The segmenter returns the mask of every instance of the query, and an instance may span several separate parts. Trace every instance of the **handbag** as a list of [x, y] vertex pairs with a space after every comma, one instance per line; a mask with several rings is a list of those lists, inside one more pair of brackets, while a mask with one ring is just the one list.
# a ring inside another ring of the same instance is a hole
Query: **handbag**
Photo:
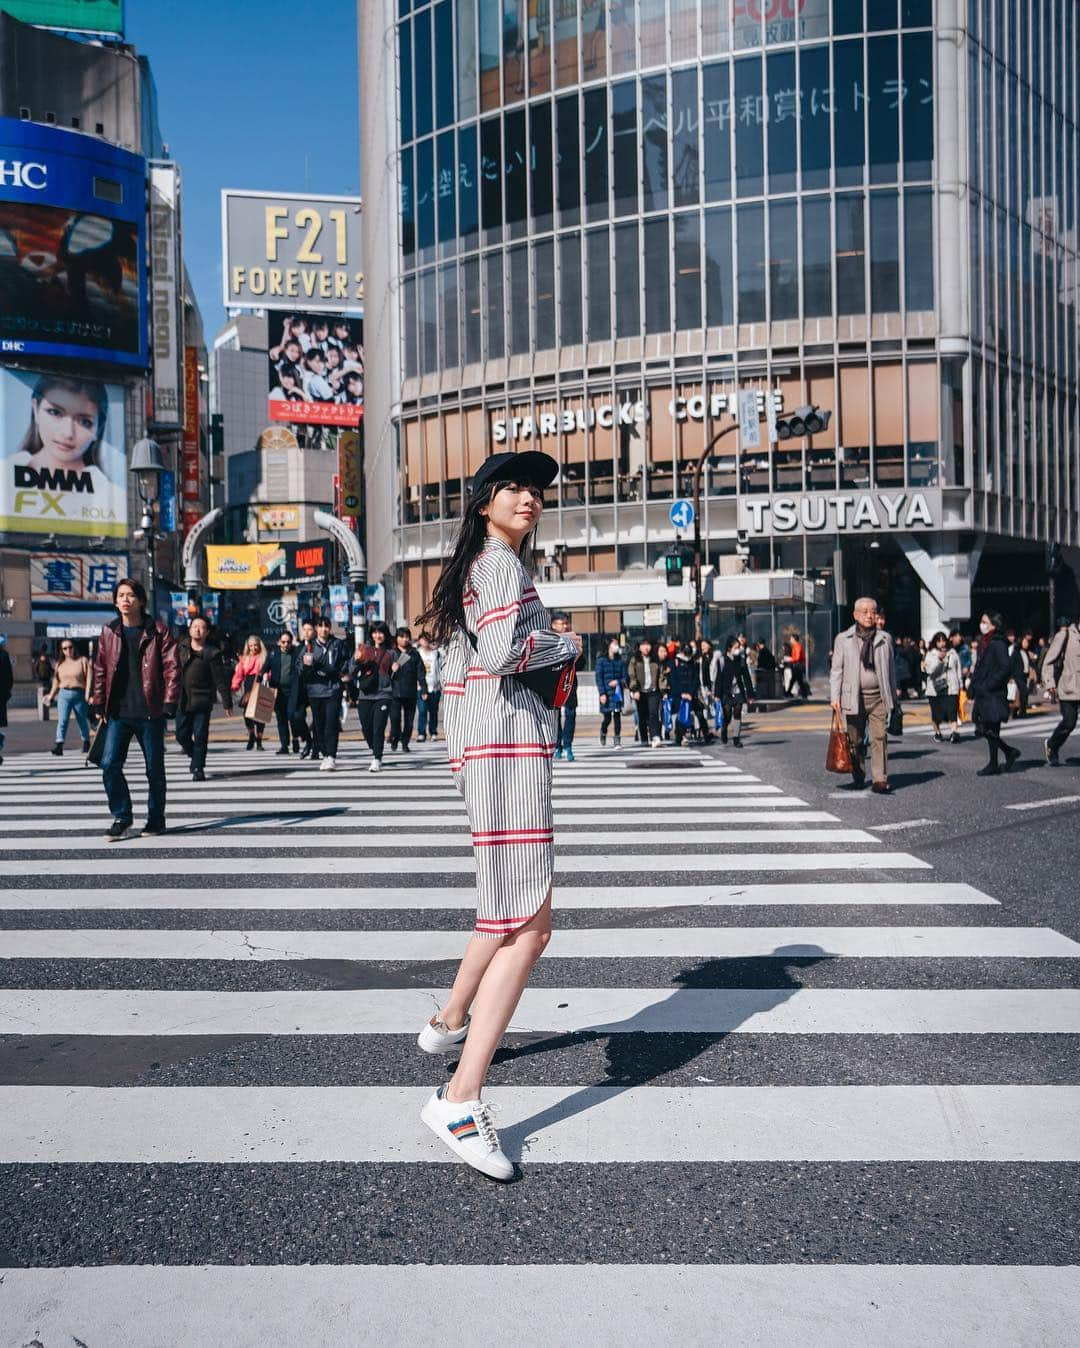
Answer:
[[903, 711], [901, 705], [895, 704], [892, 709], [889, 716], [887, 730], [887, 734], [894, 737], [901, 737], [903, 734]]
[[958, 720], [962, 723], [967, 721], [971, 700], [969, 694], [962, 688], [958, 695]]
[[[562, 708], [568, 700], [574, 688], [576, 676], [576, 658], [559, 665], [523, 671], [509, 675], [537, 695], [546, 707], [555, 710]], [[478, 648], [477, 639], [471, 632], [465, 633], [475, 652]]]
[[249, 719], [264, 724], [268, 723], [274, 714], [274, 708], [277, 696], [277, 690], [262, 683], [254, 683], [248, 698], [244, 714]]
[[94, 729], [89, 748], [85, 761], [87, 765], [101, 767], [104, 755], [108, 722], [103, 716]]
[[837, 774], [851, 774], [855, 767], [849, 737], [839, 714], [834, 709], [826, 756], [826, 770]]

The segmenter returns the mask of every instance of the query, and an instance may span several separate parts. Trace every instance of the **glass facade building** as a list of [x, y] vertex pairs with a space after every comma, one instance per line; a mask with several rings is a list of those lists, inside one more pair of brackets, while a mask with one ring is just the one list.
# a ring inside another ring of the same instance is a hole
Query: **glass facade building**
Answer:
[[[1077, 443], [1076, 16], [1068, 0], [366, 0], [360, 5], [364, 158], [370, 207], [372, 163], [385, 164], [380, 231], [368, 225], [368, 307], [383, 313], [383, 338], [368, 354], [368, 471], [379, 476], [385, 513], [372, 544], [404, 614], [417, 612], [444, 555], [469, 475], [494, 448], [544, 447], [563, 465], [544, 517], [544, 541], [563, 575], [651, 570], [675, 537], [667, 512], [688, 491], [694, 462], [717, 435], [704, 475], [703, 518], [708, 562], [748, 548], [755, 569], [790, 569], [824, 579], [835, 601], [868, 588], [902, 613], [907, 630], [969, 615], [979, 577], [1022, 570], [1030, 586], [1009, 610], [1043, 602], [1042, 544], [1077, 545], [1080, 484]], [[764, 408], [816, 404], [833, 412], [828, 430], [800, 441], [738, 434], [737, 393], [754, 389]]]

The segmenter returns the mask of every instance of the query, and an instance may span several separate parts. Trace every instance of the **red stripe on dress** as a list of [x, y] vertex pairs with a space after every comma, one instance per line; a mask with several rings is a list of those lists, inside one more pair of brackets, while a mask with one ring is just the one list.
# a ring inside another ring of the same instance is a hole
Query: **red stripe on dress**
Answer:
[[533, 845], [546, 845], [554, 840], [551, 834], [540, 837], [525, 836], [519, 837], [509, 837], [494, 839], [473, 839], [473, 847], [495, 847]]
[[504, 922], [497, 923], [478, 919], [474, 925], [474, 930], [485, 935], [506, 935], [526, 925], [536, 915], [530, 915], [519, 919], [509, 919]]
[[526, 668], [535, 646], [535, 638], [530, 635], [525, 641], [521, 658], [515, 668], [515, 672], [521, 672]]
[[477, 839], [488, 839], [514, 836], [518, 837], [527, 836], [552, 836], [553, 830], [549, 828], [533, 828], [529, 829], [478, 830], [472, 832], [472, 838]]
[[515, 601], [508, 605], [485, 612], [477, 621], [477, 628], [478, 632], [491, 623], [503, 620], [514, 615], [521, 607], [520, 601]]

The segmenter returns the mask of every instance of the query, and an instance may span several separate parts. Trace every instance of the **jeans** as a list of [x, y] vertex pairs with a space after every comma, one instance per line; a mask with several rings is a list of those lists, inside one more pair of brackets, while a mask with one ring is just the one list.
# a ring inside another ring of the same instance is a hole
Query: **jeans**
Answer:
[[417, 699], [394, 697], [391, 701], [390, 724], [390, 737], [392, 747], [398, 744], [407, 745], [411, 736], [417, 708]]
[[556, 751], [564, 751], [572, 748], [576, 724], [576, 707], [564, 707], [557, 710], [557, 728]]
[[190, 767], [192, 772], [203, 771], [206, 763], [211, 712], [209, 708], [200, 710], [190, 710], [178, 709], [175, 722], [175, 740], [190, 758]]
[[438, 724], [438, 710], [441, 697], [441, 690], [428, 693], [426, 698], [420, 698], [417, 707], [417, 735], [422, 738], [426, 735], [434, 737], [437, 732]]
[[872, 781], [883, 783], [887, 782], [887, 718], [880, 690], [860, 690], [860, 709], [858, 715], [846, 717], [847, 730], [853, 761], [860, 768], [865, 768], [864, 739], [869, 725], [872, 775]]
[[342, 690], [337, 690], [327, 697], [311, 697], [310, 704], [312, 714], [314, 737], [320, 753], [325, 757], [336, 758], [341, 725]]
[[[1056, 754], [1076, 727], [1080, 708], [1080, 700], [1059, 699], [1061, 719], [1049, 740], [1050, 751]], [[0, 739], [0, 747], [2, 747], [2, 739]]]
[[164, 739], [166, 723], [164, 717], [147, 720], [119, 718], [109, 720], [102, 763], [103, 781], [113, 819], [130, 819], [132, 815], [132, 801], [123, 769], [131, 739], [137, 738], [143, 753], [149, 788], [147, 814], [150, 823], [163, 823], [165, 819], [166, 789]]
[[646, 742], [650, 739], [659, 739], [661, 734], [660, 715], [662, 694], [657, 690], [641, 691], [637, 704], [639, 716], [639, 727], [642, 737], [642, 742]]
[[383, 754], [386, 728], [390, 713], [390, 698], [377, 699], [360, 698], [357, 703], [358, 714], [364, 739], [376, 760], [381, 761]]
[[75, 715], [84, 742], [90, 739], [90, 730], [88, 710], [83, 689], [60, 689], [58, 695], [58, 722], [56, 736], [56, 742], [63, 745], [71, 715]]

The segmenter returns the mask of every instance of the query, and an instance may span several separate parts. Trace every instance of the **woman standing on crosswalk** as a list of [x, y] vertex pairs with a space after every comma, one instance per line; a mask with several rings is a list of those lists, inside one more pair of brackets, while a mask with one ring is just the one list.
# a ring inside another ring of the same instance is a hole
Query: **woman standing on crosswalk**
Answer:
[[465, 1042], [456, 1073], [425, 1105], [421, 1118], [464, 1161], [493, 1178], [510, 1179], [514, 1170], [502, 1151], [481, 1091], [492, 1058], [551, 932], [551, 890], [554, 856], [551, 786], [555, 733], [554, 712], [516, 675], [565, 665], [581, 655], [581, 639], [574, 633], [556, 634], [525, 565], [543, 508], [543, 490], [557, 476], [558, 463], [545, 453], [495, 454], [476, 473], [455, 548], [434, 590], [431, 607], [416, 621], [427, 628], [436, 644], [448, 644], [444, 684], [445, 727], [451, 769], [468, 810], [477, 869], [478, 900], [475, 933], [465, 953], [448, 1002], [423, 1029], [417, 1042], [426, 1053], [444, 1053]]

